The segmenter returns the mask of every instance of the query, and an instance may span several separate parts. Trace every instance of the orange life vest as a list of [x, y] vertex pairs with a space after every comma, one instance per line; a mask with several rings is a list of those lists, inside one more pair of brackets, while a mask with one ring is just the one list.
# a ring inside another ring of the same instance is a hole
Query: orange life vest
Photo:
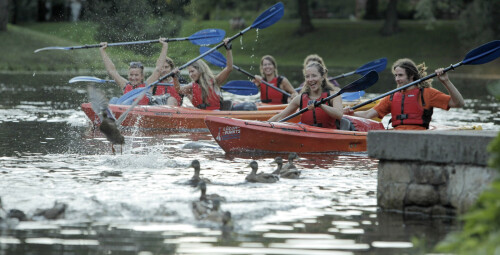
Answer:
[[[125, 94], [137, 88], [146, 87], [145, 83], [142, 83], [136, 86], [132, 86], [130, 83], [127, 83], [124, 89], [124, 94]], [[149, 98], [146, 96], [145, 96], [140, 100], [139, 105], [148, 105], [149, 103]]]
[[[399, 125], [419, 125], [424, 127], [428, 129], [432, 116], [433, 112], [433, 108], [429, 109], [424, 109], [425, 103], [423, 95], [424, 88], [416, 88], [409, 90], [405, 93], [399, 92], [394, 93], [390, 98], [391, 102], [391, 118], [392, 126], [395, 127]], [[418, 103], [418, 98], [420, 95], [422, 104]]]
[[213, 88], [209, 88], [209, 93], [206, 104], [203, 100], [202, 95], [202, 91], [201, 87], [198, 83], [194, 82], [192, 84], [192, 105], [200, 109], [216, 110], [218, 109], [220, 110], [222, 98], [215, 92]]
[[[339, 123], [336, 119], [331, 117], [319, 107], [315, 107], [314, 110], [310, 110], [305, 112], [301, 115], [301, 123], [314, 126], [322, 127], [326, 128], [337, 129]], [[311, 100], [308, 93], [303, 93], [301, 96], [300, 107], [301, 109], [305, 107], [309, 104], [320, 100], [329, 96], [329, 91], [322, 93], [320, 98], [316, 100]], [[328, 101], [324, 104], [329, 105]]]
[[[261, 102], [265, 103], [276, 104], [286, 104], [289, 97], [285, 95], [278, 91], [274, 89], [269, 87], [263, 83], [260, 84]], [[275, 77], [272, 81], [267, 82], [278, 88], [282, 89], [280, 86], [282, 81], [284, 77], [282, 76], [277, 76], [279, 77]]]

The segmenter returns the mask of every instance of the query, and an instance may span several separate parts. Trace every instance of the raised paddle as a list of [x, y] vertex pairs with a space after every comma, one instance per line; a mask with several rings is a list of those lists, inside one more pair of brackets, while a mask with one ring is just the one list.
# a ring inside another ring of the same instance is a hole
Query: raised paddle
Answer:
[[[496, 59], [500, 56], [500, 40], [496, 40], [482, 45], [468, 52], [464, 59], [461, 62], [451, 65], [442, 71], [445, 72], [452, 70], [462, 65], [475, 65], [487, 63], [492, 61]], [[403, 86], [399, 87], [358, 105], [351, 107], [352, 110], [354, 110], [384, 97], [424, 81], [437, 76], [435, 72], [431, 74], [426, 76]]]
[[[226, 67], [226, 58], [219, 52], [215, 50], [215, 51], [210, 52], [208, 55], [204, 56], [204, 59], [209, 62], [213, 64], [222, 68]], [[267, 86], [272, 88], [289, 97], [291, 95], [287, 92], [267, 82], [262, 80], [261, 82]], [[255, 75], [254, 75], [243, 69], [233, 64], [233, 68], [243, 73], [249, 77], [255, 79]], [[200, 55], [206, 52], [211, 49], [207, 47], [200, 47]], [[252, 87], [256, 87], [255, 84], [251, 83]], [[233, 93], [236, 94], [238, 93]]]
[[259, 93], [259, 91], [255, 84], [249, 81], [245, 80], [232, 80], [234, 81], [230, 81], [223, 86], [221, 88], [225, 91], [233, 94], [245, 96], [255, 95]]
[[[326, 102], [346, 92], [355, 92], [364, 90], [370, 87], [378, 81], [378, 73], [375, 71], [370, 71], [365, 75], [361, 78], [351, 83], [343, 88], [338, 92], [325, 98], [324, 98], [319, 101], [315, 101], [314, 106], [315, 108]], [[309, 110], [306, 106], [305, 108], [301, 109], [297, 112], [288, 116], [278, 122], [283, 122], [293, 118]]]
[[[205, 29], [199, 31], [192, 35], [188, 37], [176, 38], [167, 38], [166, 40], [167, 42], [178, 41], [183, 41], [188, 40], [192, 43], [196, 45], [206, 45], [218, 43], [223, 39], [225, 35], [225, 31], [220, 29]], [[57, 47], [59, 46], [51, 47], [47, 47], [35, 50], [35, 53], [42, 51], [49, 50], [69, 50], [80, 49], [97, 48], [102, 46], [99, 44], [95, 44], [91, 45], [76, 46], [64, 47]], [[108, 43], [108, 46], [115, 46], [132, 45], [141, 44], [158, 43], [159, 39], [154, 40], [136, 41], [130, 42]]]
[[382, 58], [375, 60], [365, 64], [354, 71], [353, 71], [329, 78], [330, 79], [336, 80], [342, 78], [355, 74], [364, 75], [366, 74], [372, 70], [379, 72], [383, 71], [386, 67], [387, 63], [387, 58]]
[[[90, 76], [78, 76], [69, 80], [69, 83], [84, 82], [104, 83], [113, 83], [116, 81], [112, 80], [108, 80], [102, 79], [96, 77]], [[169, 83], [159, 83], [156, 85], [169, 86], [173, 86], [173, 84]]]
[[[279, 2], [268, 9], [258, 16], [254, 21], [251, 26], [244, 29], [228, 39], [228, 43], [247, 32], [248, 31], [253, 28], [258, 29], [263, 29], [268, 27], [272, 25], [282, 18], [284, 14], [284, 7], [283, 3]], [[207, 55], [211, 52], [223, 46], [225, 42], [222, 42], [204, 53], [193, 59], [178, 68], [179, 71], [189, 66], [193, 63]], [[163, 80], [175, 74], [172, 71], [151, 84], [150, 86], [153, 86]]]

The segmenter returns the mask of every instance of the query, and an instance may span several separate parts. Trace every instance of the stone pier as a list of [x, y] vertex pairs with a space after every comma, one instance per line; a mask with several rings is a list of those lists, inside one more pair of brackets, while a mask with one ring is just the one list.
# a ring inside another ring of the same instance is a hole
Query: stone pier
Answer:
[[368, 135], [368, 156], [379, 159], [378, 172], [377, 201], [380, 208], [384, 210], [397, 211], [407, 214], [420, 213], [431, 216], [452, 216], [463, 213], [469, 209], [479, 195], [495, 177], [497, 172], [493, 169], [487, 167], [488, 157], [487, 146], [499, 133], [495, 131], [371, 131]]

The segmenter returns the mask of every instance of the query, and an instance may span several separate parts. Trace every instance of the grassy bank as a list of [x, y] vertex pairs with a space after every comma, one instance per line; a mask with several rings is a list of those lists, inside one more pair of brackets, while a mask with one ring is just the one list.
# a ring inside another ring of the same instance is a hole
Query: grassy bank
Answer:
[[[267, 54], [273, 55], [281, 66], [300, 66], [305, 56], [312, 53], [316, 53], [322, 56], [330, 68], [356, 68], [369, 61], [382, 57], [387, 57], [390, 63], [401, 57], [409, 57], [418, 62], [424, 61], [431, 69], [460, 61], [469, 49], [461, 49], [453, 22], [438, 22], [433, 30], [425, 30], [425, 24], [413, 21], [400, 22], [402, 32], [390, 37], [382, 37], [377, 32], [383, 24], [379, 21], [370, 22], [366, 21], [354, 22], [335, 20], [314, 20], [315, 31], [301, 37], [293, 34], [298, 25], [298, 20], [283, 20], [270, 27], [259, 31], [251, 30], [234, 42], [235, 64], [246, 66], [251, 65], [258, 68], [260, 57]], [[7, 32], [0, 33], [2, 44], [0, 51], [0, 70], [25, 71], [61, 71], [76, 70], [103, 71], [103, 66], [97, 49], [89, 49], [66, 51], [48, 51], [33, 53], [35, 49], [50, 46], [68, 46], [99, 43], [92, 38], [96, 27], [93, 23], [82, 22], [78, 23], [39, 23], [20, 26], [9, 26]], [[115, 47], [108, 50], [112, 58], [119, 68], [126, 68], [128, 62], [135, 60], [143, 61], [147, 66], [154, 66], [157, 55], [149, 58]], [[188, 36], [204, 28], [219, 28], [225, 30], [228, 37], [235, 34], [239, 31], [230, 29], [227, 21], [192, 22], [186, 20], [179, 36]], [[184, 63], [198, 55], [198, 47], [187, 42], [176, 42], [169, 45], [169, 55], [178, 63]], [[497, 60], [493, 65], [483, 65], [480, 70], [468, 67], [467, 72], [489, 73], [498, 70], [499, 65]], [[155, 47], [160, 51], [160, 45], [151, 45], [147, 47]], [[220, 51], [224, 53], [223, 47]]]

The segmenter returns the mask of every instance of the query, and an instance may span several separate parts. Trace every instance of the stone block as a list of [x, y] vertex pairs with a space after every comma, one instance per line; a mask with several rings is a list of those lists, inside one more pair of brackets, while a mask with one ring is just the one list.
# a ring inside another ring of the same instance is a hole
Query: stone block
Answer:
[[410, 183], [412, 178], [411, 177], [411, 169], [410, 165], [406, 162], [380, 160], [378, 167], [378, 182], [401, 183]]
[[422, 184], [410, 184], [408, 187], [407, 193], [404, 204], [406, 205], [431, 206], [439, 203], [439, 195], [436, 189], [432, 185]]
[[424, 184], [438, 185], [445, 184], [448, 178], [448, 172], [444, 169], [443, 165], [414, 163], [411, 163], [412, 166], [413, 180], [415, 183]]
[[379, 183], [377, 186], [377, 202], [378, 206], [385, 210], [396, 210], [403, 211], [404, 207], [403, 203], [406, 192], [408, 185], [400, 183], [382, 183], [384, 184]]

